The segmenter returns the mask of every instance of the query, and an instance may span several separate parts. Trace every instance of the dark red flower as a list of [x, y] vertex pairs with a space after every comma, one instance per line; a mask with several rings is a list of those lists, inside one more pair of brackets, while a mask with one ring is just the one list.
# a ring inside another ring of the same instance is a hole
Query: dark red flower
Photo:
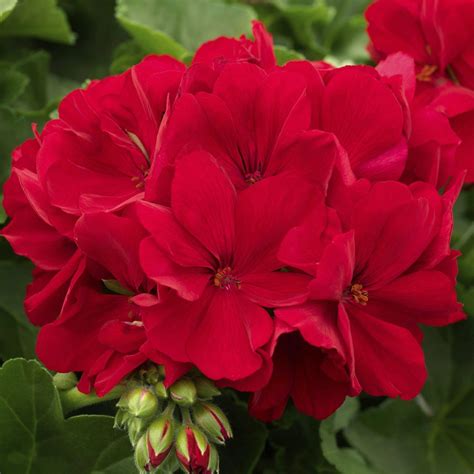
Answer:
[[141, 263], [148, 276], [159, 284], [176, 290], [158, 305], [143, 310], [143, 318], [148, 336], [155, 348], [177, 361], [192, 362], [209, 378], [236, 381], [248, 377], [261, 369], [264, 360], [258, 350], [269, 341], [273, 331], [272, 320], [263, 307], [273, 307], [301, 302], [305, 297], [306, 277], [278, 271], [282, 266], [276, 257], [276, 251], [284, 235], [304, 214], [314, 192], [306, 182], [287, 176], [271, 177], [237, 195], [236, 190], [227, 174], [210, 155], [204, 152], [196, 152], [177, 161], [171, 197], [171, 208], [144, 202], [140, 203], [138, 209], [141, 222], [152, 235], [141, 244]]
[[[329, 319], [325, 321], [319, 317], [301, 324], [300, 312], [305, 308], [299, 305], [294, 323], [289, 316], [285, 322], [277, 318], [275, 331], [270, 347], [273, 363], [272, 377], [266, 386], [251, 396], [249, 406], [250, 414], [266, 422], [280, 418], [290, 397], [291, 397], [299, 411], [318, 419], [324, 419], [335, 411], [343, 402], [347, 395], [357, 395], [360, 389], [355, 378], [350, 376], [345, 346], [338, 330], [335, 315], [329, 311], [323, 312]], [[307, 304], [306, 308], [311, 315], [312, 306]]]
[[242, 35], [239, 39], [225, 37], [221, 37], [205, 43], [196, 51], [192, 64], [206, 64], [218, 71], [222, 69], [224, 65], [230, 62], [246, 62], [258, 65], [266, 70], [270, 70], [276, 66], [276, 60], [273, 45], [273, 40], [271, 36], [267, 31], [262, 23], [258, 21], [252, 21], [253, 42]]
[[169, 191], [174, 165], [179, 158], [195, 150], [204, 150], [211, 153], [228, 174], [235, 186], [240, 191], [268, 177], [278, 175], [297, 175], [302, 179], [310, 180], [325, 189], [338, 156], [338, 150], [332, 135], [319, 130], [311, 129], [311, 103], [306, 91], [307, 86], [305, 77], [298, 73], [280, 70], [268, 73], [254, 64], [227, 64], [215, 82], [211, 93], [183, 94], [176, 102], [171, 113], [168, 126], [163, 138], [163, 145], [157, 162], [161, 165], [154, 167], [145, 193], [147, 199], [162, 203], [169, 204]]
[[[276, 317], [292, 327], [305, 328], [309, 325], [325, 328], [328, 308], [332, 308], [332, 318], [337, 318], [337, 324], [348, 355], [347, 360], [352, 362], [355, 376], [363, 389], [370, 394], [412, 399], [420, 391], [426, 376], [418, 324], [443, 325], [454, 322], [464, 317], [456, 298], [452, 256], [449, 245], [452, 228], [452, 206], [462, 183], [460, 179], [442, 198], [430, 185], [418, 183], [408, 186], [394, 182], [382, 182], [371, 186], [362, 180], [354, 186], [348, 199], [342, 198], [336, 205], [342, 220], [344, 233], [326, 231], [324, 235], [334, 232], [331, 242], [322, 251], [319, 236], [324, 226], [320, 215], [313, 213], [306, 223], [292, 230], [283, 242], [279, 256], [285, 263], [313, 274], [315, 279], [309, 284], [309, 301], [303, 305], [277, 310]], [[301, 235], [315, 235], [314, 239], [302, 239]], [[334, 229], [334, 224], [329, 220], [328, 229]]]
[[474, 90], [474, 32], [472, 26], [474, 22], [474, 3], [470, 0], [377, 0], [367, 8], [366, 17], [369, 23], [368, 30], [374, 55], [378, 59], [399, 51], [409, 54], [417, 62], [417, 77], [420, 82], [433, 82], [439, 78], [452, 80], [453, 74], [458, 82]]
[[[466, 170], [467, 172], [465, 182], [470, 183], [474, 182], [474, 135], [472, 132], [474, 125], [474, 91], [461, 87], [449, 85], [445, 85], [434, 89], [428, 89], [417, 95], [416, 100], [418, 106], [433, 110], [444, 118], [444, 120], [448, 120], [453, 133], [459, 138], [459, 146], [456, 147], [453, 153], [452, 162], [453, 174]], [[443, 123], [443, 132], [441, 132], [438, 123], [440, 119], [432, 119], [433, 112], [431, 116], [419, 118], [420, 126], [424, 129], [431, 128], [431, 134], [437, 133], [442, 137], [447, 137], [446, 128]], [[450, 142], [454, 141], [454, 137], [452, 137]]]

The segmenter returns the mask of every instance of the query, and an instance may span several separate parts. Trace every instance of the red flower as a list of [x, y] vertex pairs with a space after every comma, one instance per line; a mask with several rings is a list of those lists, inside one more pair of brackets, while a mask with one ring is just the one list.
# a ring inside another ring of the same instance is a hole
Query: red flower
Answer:
[[[270, 381], [263, 389], [252, 394], [249, 405], [250, 414], [266, 422], [280, 418], [290, 396], [298, 410], [317, 419], [323, 419], [330, 415], [341, 405], [348, 394], [357, 395], [360, 389], [354, 377], [351, 378], [346, 360], [346, 350], [341, 337], [338, 332], [336, 320], [330, 312], [322, 313], [330, 318], [326, 321], [318, 317], [302, 325], [299, 314], [305, 308], [301, 306], [297, 308], [297, 316], [292, 326], [277, 318], [274, 336], [270, 345], [273, 362], [273, 372]], [[307, 310], [311, 311], [311, 305], [306, 305]]]
[[354, 175], [358, 178], [366, 178], [372, 180], [399, 179], [403, 171], [407, 157], [407, 131], [409, 116], [406, 112], [402, 97], [395, 93], [390, 84], [373, 68], [366, 66], [350, 66], [337, 69], [327, 66], [323, 69], [306, 61], [295, 61], [287, 64], [283, 69], [294, 74], [300, 75], [305, 78], [307, 95], [311, 106], [311, 128], [333, 132], [341, 146], [339, 150], [342, 154], [337, 163], [338, 174], [347, 182], [354, 180]]
[[303, 301], [305, 297], [306, 277], [277, 271], [282, 266], [275, 256], [281, 240], [290, 227], [296, 224], [305, 212], [312, 194], [308, 184], [293, 177], [283, 176], [269, 178], [237, 195], [229, 177], [208, 153], [196, 152], [177, 161], [170, 208], [143, 202], [138, 207], [141, 223], [153, 235], [141, 244], [141, 263], [148, 276], [159, 284], [172, 288], [176, 293], [168, 296], [161, 304], [143, 310], [143, 318], [148, 335], [155, 348], [177, 361], [192, 362], [209, 378], [236, 381], [246, 378], [262, 368], [263, 360], [258, 350], [268, 342], [273, 330], [272, 320], [263, 308], [292, 304]]
[[[433, 95], [435, 98], [442, 88], [430, 88], [421, 94], [415, 95], [415, 64], [412, 58], [403, 53], [397, 53], [389, 56], [377, 65], [377, 70], [398, 96], [404, 107], [406, 118], [406, 132], [409, 138], [409, 150], [408, 159], [401, 180], [408, 183], [423, 181], [430, 183], [439, 188], [444, 186], [462, 170], [466, 167], [463, 163], [462, 151], [459, 147], [460, 137], [454, 132], [448, 116], [443, 109], [433, 101]], [[469, 107], [468, 95], [463, 105]], [[461, 90], [470, 93], [466, 88]]]
[[457, 80], [467, 87], [474, 89], [474, 32], [472, 28], [474, 21], [474, 3], [470, 0], [377, 0], [366, 10], [366, 17], [369, 23], [368, 32], [371, 39], [374, 56], [378, 58], [401, 51], [413, 57], [417, 64], [417, 79], [422, 82], [430, 82], [441, 76], [448, 79], [454, 74]]
[[[466, 170], [468, 171], [464, 182], [469, 183], [474, 182], [474, 136], [472, 132], [474, 125], [474, 91], [461, 87], [447, 85], [432, 89], [428, 89], [419, 94], [416, 99], [417, 103], [423, 106], [435, 111], [445, 119], [443, 120], [449, 120], [449, 124], [453, 132], [459, 139], [459, 145], [454, 151], [452, 161], [453, 174]], [[438, 132], [438, 134], [442, 136], [435, 120], [428, 121], [431, 117], [423, 117], [423, 124], [419, 126], [426, 128], [431, 127], [432, 133]], [[445, 125], [443, 130], [446, 130]]]
[[229, 62], [248, 62], [259, 66], [266, 70], [270, 70], [276, 66], [276, 60], [273, 47], [273, 40], [270, 34], [266, 30], [263, 24], [258, 21], [252, 21], [252, 28], [254, 42], [241, 35], [240, 39], [221, 37], [203, 44], [197, 51], [194, 56], [192, 64], [206, 64], [219, 71]]
[[306, 91], [307, 85], [303, 75], [289, 71], [275, 71], [268, 74], [258, 66], [251, 64], [227, 64], [215, 82], [211, 93], [183, 94], [176, 102], [170, 117], [158, 162], [162, 165], [154, 168], [145, 194], [147, 199], [162, 203], [169, 204], [169, 189], [175, 162], [182, 156], [194, 150], [205, 150], [211, 153], [228, 174], [234, 184], [239, 191], [267, 177], [278, 175], [296, 175], [326, 187], [338, 154], [337, 146], [332, 135], [321, 131], [311, 129], [311, 103]]
[[[452, 227], [452, 206], [461, 185], [460, 179], [441, 199], [434, 188], [422, 183], [416, 183], [409, 187], [395, 182], [378, 183], [372, 186], [363, 181], [354, 186], [348, 199], [343, 198], [336, 204], [345, 229], [352, 229], [344, 233], [338, 233], [332, 221], [325, 225], [319, 213], [313, 213], [306, 223], [292, 230], [283, 242], [279, 256], [287, 264], [316, 275], [309, 286], [309, 301], [303, 305], [277, 310], [276, 317], [291, 326], [300, 328], [301, 334], [310, 325], [322, 328], [335, 319], [345, 346], [348, 362], [353, 361], [353, 370], [362, 388], [370, 394], [406, 398], [411, 398], [419, 393], [426, 376], [418, 324], [443, 325], [454, 322], [464, 317], [456, 300], [455, 283], [455, 266], [449, 246]], [[323, 241], [333, 232], [333, 240], [322, 251], [320, 234], [326, 226]], [[305, 235], [313, 235], [314, 239], [301, 237]]]
[[84, 272], [85, 263], [73, 240], [74, 224], [82, 213], [100, 209], [113, 209], [140, 197], [144, 179], [148, 171], [149, 162], [154, 156], [160, 122], [168, 101], [176, 92], [184, 66], [171, 58], [150, 56], [124, 74], [93, 82], [87, 89], [74, 91], [63, 100], [59, 108], [59, 119], [49, 122], [41, 135], [37, 135], [36, 140], [28, 140], [14, 152], [12, 174], [4, 188], [6, 213], [13, 219], [2, 231], [17, 253], [30, 259], [39, 267], [34, 271], [35, 280], [29, 288], [25, 304], [28, 316], [34, 324], [42, 325], [55, 319], [67, 305]]

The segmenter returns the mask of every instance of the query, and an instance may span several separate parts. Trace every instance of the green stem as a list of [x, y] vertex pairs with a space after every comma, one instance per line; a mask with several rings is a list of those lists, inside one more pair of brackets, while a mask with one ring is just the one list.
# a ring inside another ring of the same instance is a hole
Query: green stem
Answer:
[[170, 401], [167, 406], [163, 412], [163, 415], [166, 416], [172, 417], [176, 406], [174, 402]]
[[81, 392], [75, 387], [72, 389], [65, 391], [59, 391], [63, 411], [65, 415], [80, 408], [101, 403], [109, 400], [113, 400], [119, 398], [125, 390], [125, 386], [119, 385], [105, 395], [100, 397], [94, 393], [86, 394]]
[[192, 425], [192, 421], [189, 409], [185, 407], [180, 407], [181, 415], [182, 415], [182, 419], [185, 424]]

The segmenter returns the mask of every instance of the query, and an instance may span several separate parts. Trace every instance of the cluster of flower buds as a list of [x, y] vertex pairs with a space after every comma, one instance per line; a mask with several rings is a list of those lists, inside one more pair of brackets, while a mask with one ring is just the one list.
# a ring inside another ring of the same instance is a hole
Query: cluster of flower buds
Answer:
[[189, 474], [196, 473], [211, 474], [219, 471], [219, 459], [216, 445], [222, 445], [233, 436], [228, 419], [220, 408], [211, 402], [212, 398], [221, 393], [212, 382], [202, 376], [186, 376], [167, 388], [164, 383], [164, 369], [153, 365], [139, 371], [137, 375], [129, 380], [127, 388], [117, 404], [118, 410], [115, 420], [115, 427], [128, 430], [130, 440], [135, 450], [135, 463], [141, 473], [155, 472], [159, 467], [171, 472], [180, 468]]

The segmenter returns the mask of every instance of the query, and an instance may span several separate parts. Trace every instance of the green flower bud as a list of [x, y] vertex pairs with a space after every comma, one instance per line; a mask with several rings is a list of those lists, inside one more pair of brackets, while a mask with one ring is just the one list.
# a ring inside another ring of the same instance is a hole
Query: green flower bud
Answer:
[[147, 424], [147, 421], [141, 418], [131, 417], [128, 422], [128, 432], [130, 441], [133, 446], [135, 446], [146, 428]]
[[134, 416], [141, 418], [147, 418], [153, 416], [157, 412], [158, 408], [158, 400], [156, 396], [148, 389], [143, 387], [139, 388], [137, 387], [130, 392], [128, 399], [128, 409], [130, 413]]
[[119, 409], [116, 414], [115, 417], [114, 424], [114, 428], [125, 429], [128, 425], [129, 419], [130, 421], [131, 416], [127, 411], [123, 409]]
[[147, 431], [147, 443], [150, 460], [150, 465], [153, 467], [159, 467], [167, 457], [173, 445], [174, 437], [173, 421], [169, 418], [165, 416], [162, 416], [152, 422]]
[[161, 378], [158, 367], [154, 365], [153, 365], [146, 371], [145, 375], [145, 379], [148, 384], [153, 385], [157, 383], [160, 379]]
[[219, 473], [219, 457], [218, 452], [215, 446], [211, 444], [210, 445], [210, 454], [209, 459], [208, 470], [213, 473], [215, 472]]
[[202, 402], [195, 406], [193, 410], [194, 419], [197, 425], [200, 426], [213, 442], [220, 444], [225, 444], [225, 442], [233, 436], [232, 430], [229, 421], [221, 409], [212, 403]]
[[53, 377], [53, 383], [57, 389], [62, 391], [69, 390], [75, 387], [78, 381], [76, 376], [74, 372], [69, 372], [67, 373], [56, 373]]
[[198, 377], [194, 379], [196, 387], [198, 397], [205, 400], [210, 399], [221, 394], [221, 393], [212, 381], [204, 377]]
[[129, 398], [131, 391], [129, 390], [122, 394], [119, 400], [116, 405], [116, 407], [121, 408], [125, 410], [128, 410], [128, 406]]
[[142, 436], [138, 441], [135, 448], [134, 456], [135, 464], [140, 473], [145, 473], [149, 472], [149, 456], [148, 452], [146, 436]]
[[172, 400], [176, 402], [178, 405], [187, 407], [191, 406], [196, 402], [197, 396], [196, 386], [191, 379], [184, 378], [180, 380], [173, 384], [170, 388], [170, 393]]
[[162, 382], [157, 382], [154, 386], [155, 392], [158, 397], [163, 399], [167, 399], [168, 397], [168, 393], [166, 388], [163, 382], [161, 381]]

